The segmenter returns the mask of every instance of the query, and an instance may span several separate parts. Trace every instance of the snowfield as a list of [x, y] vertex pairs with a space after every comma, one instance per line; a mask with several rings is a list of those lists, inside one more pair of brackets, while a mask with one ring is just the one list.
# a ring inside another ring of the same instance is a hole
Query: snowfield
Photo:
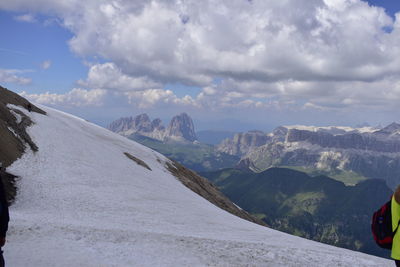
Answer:
[[[21, 177], [18, 183], [19, 190], [15, 204], [9, 208], [11, 218], [7, 243], [4, 249], [7, 266], [225, 266], [395, 266], [392, 261], [299, 238], [245, 221], [218, 208], [187, 188], [163, 167], [167, 158], [152, 150], [109, 131], [67, 114], [40, 106], [48, 115], [30, 113], [19, 107], [36, 123], [27, 131], [39, 148], [38, 153], [28, 152], [7, 170]], [[144, 168], [125, 156], [124, 151], [144, 161], [152, 170]]]

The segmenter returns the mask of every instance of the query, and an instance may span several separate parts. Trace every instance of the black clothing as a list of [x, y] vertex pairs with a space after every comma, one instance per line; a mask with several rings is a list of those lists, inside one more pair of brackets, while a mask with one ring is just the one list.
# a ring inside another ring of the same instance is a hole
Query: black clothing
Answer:
[[[6, 199], [6, 195], [3, 184], [2, 180], [4, 168], [0, 168], [0, 238], [4, 238], [6, 237], [6, 233], [8, 229], [9, 217], [9, 213], [8, 204]], [[0, 250], [0, 267], [4, 267], [5, 263], [2, 250]]]
[[3, 251], [0, 250], [0, 267], [4, 267], [5, 265], [5, 261], [3, 255]]
[[400, 260], [395, 260], [396, 267], [400, 267]]
[[0, 237], [6, 237], [6, 233], [8, 229], [9, 217], [9, 213], [8, 204], [6, 199], [6, 195], [3, 184], [2, 179], [2, 174], [0, 171]]

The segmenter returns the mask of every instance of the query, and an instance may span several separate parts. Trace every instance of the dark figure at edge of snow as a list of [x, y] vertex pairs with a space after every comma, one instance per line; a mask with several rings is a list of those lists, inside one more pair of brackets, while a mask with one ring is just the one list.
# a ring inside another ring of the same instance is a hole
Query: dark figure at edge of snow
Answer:
[[[0, 245], [1, 249], [5, 244], [6, 240], [6, 233], [8, 229], [9, 217], [9, 213], [7, 201], [5, 192], [2, 180], [2, 177], [4, 177], [5, 168], [1, 166], [1, 162], [0, 165]], [[2, 250], [0, 250], [0, 267], [6, 266], [5, 265], [5, 263]]]
[[31, 112], [32, 111], [32, 107], [31, 103], [28, 103], [27, 106], [28, 111]]

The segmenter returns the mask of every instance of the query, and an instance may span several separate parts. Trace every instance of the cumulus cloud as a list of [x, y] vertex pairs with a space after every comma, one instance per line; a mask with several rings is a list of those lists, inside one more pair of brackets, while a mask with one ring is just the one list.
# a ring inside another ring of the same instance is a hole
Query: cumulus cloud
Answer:
[[129, 98], [129, 103], [133, 105], [137, 105], [141, 108], [146, 108], [151, 107], [156, 105], [161, 108], [164, 105], [176, 105], [182, 107], [198, 107], [198, 105], [194, 99], [191, 96], [187, 95], [181, 98], [177, 97], [171, 90], [155, 89], [148, 89], [150, 90], [131, 92], [124, 94]]
[[[308, 108], [338, 108], [369, 105], [384, 106], [386, 102], [394, 103], [398, 96], [400, 57], [400, 18], [393, 19], [381, 8], [369, 6], [367, 2], [356, 0], [295, 0], [281, 1], [207, 0], [203, 1], [187, 0], [151, 0], [140, 1], [118, 0], [111, 1], [99, 0], [78, 1], [74, 0], [51, 1], [47, 0], [30, 1], [26, 0], [15, 0], [0, 2], [0, 9], [46, 13], [60, 17], [63, 25], [74, 34], [69, 43], [71, 50], [85, 58], [98, 55], [108, 63], [91, 64], [87, 79], [79, 81], [80, 86], [90, 89], [99, 89], [126, 94], [129, 99], [145, 106], [162, 103], [183, 104], [210, 108], [228, 106], [267, 108], [273, 106], [295, 105]], [[203, 88], [198, 96], [179, 98], [171, 91], [162, 89], [166, 83], [180, 83]], [[216, 83], [216, 78], [223, 82]]]
[[107, 94], [106, 90], [97, 89], [91, 90], [87, 90], [79, 88], [75, 88], [72, 90], [64, 94], [57, 94], [48, 92], [43, 94], [30, 94], [24, 91], [20, 95], [31, 100], [36, 103], [47, 105], [55, 106], [57, 105], [73, 107], [94, 106], [101, 106], [103, 103]]
[[[275, 1], [175, 1], [151, 1], [142, 6], [132, 7], [125, 1], [100, 4], [95, 7], [96, 13], [91, 9], [81, 13], [82, 19], [66, 18], [66, 24], [76, 35], [70, 42], [71, 48], [77, 53], [82, 55], [99, 54], [120, 66], [123, 72], [132, 75], [147, 74], [161, 81], [188, 81], [194, 84], [207, 85], [215, 77], [227, 77], [243, 80], [273, 81], [286, 79], [303, 80], [372, 80], [394, 71], [391, 67], [391, 63], [398, 65], [398, 60], [392, 55], [397, 51], [385, 52], [385, 44], [389, 41], [388, 34], [381, 28], [394, 25], [392, 19], [384, 13], [383, 9], [369, 7], [367, 3], [359, 1], [319, 1], [297, 0], [280, 3]], [[391, 35], [397, 35], [396, 29]], [[182, 21], [183, 14], [187, 19]]]
[[121, 69], [117, 67], [114, 63], [105, 63], [103, 64], [96, 64], [91, 66], [88, 75], [87, 79], [79, 81], [80, 85], [92, 88], [101, 88], [109, 90], [121, 91], [138, 90], [142, 90], [152, 88], [158, 88], [162, 87], [162, 84], [153, 81], [145, 76], [137, 77], [133, 77], [122, 73]]
[[26, 85], [31, 83], [32, 82], [30, 78], [27, 78], [19, 76], [19, 74], [26, 72], [26, 71], [10, 69], [0, 69], [0, 83], [13, 83], [21, 85]]

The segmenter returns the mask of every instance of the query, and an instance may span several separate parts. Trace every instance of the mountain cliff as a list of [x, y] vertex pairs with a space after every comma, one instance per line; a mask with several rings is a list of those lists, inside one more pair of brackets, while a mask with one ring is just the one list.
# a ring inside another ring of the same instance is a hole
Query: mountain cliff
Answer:
[[261, 146], [266, 144], [270, 140], [270, 136], [269, 136], [264, 133], [260, 131], [250, 131], [245, 133], [238, 133], [233, 136], [233, 138], [228, 138], [224, 140], [219, 146], [218, 144], [218, 150], [227, 154], [239, 156], [243, 155], [247, 153], [253, 149]]
[[[267, 138], [266, 144], [239, 152], [231, 149], [232, 153], [241, 154], [242, 158], [238, 166], [258, 172], [276, 166], [281, 166], [295, 168], [313, 174], [326, 174], [349, 184], [353, 184], [368, 178], [384, 179], [392, 189], [400, 183], [400, 143], [399, 124], [394, 123], [382, 129], [366, 128], [332, 127], [317, 127], [295, 126], [279, 127], [270, 134], [266, 134]], [[225, 144], [230, 143], [225, 140]]]
[[151, 121], [147, 114], [141, 114], [135, 117], [131, 117], [121, 118], [111, 123], [108, 127], [108, 129], [114, 132], [128, 137], [134, 134], [146, 136], [157, 140], [164, 141], [193, 142], [197, 140], [197, 137], [195, 133], [193, 121], [190, 116], [185, 113], [182, 113], [173, 117], [167, 128], [162, 125], [162, 121], [158, 118]]

